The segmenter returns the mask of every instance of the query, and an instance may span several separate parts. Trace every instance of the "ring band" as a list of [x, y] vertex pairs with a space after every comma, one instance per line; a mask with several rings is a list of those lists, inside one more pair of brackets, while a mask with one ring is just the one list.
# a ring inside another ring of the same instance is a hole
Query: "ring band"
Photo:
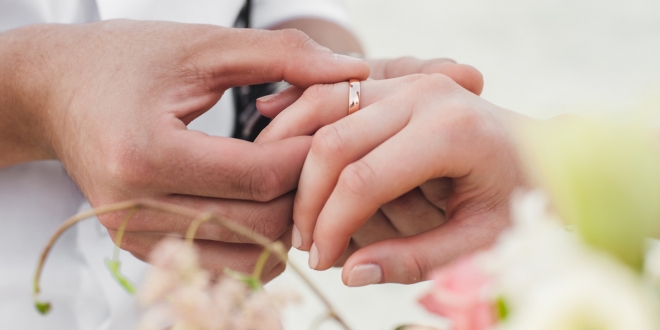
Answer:
[[349, 79], [349, 98], [348, 115], [360, 110], [360, 81], [356, 79]]

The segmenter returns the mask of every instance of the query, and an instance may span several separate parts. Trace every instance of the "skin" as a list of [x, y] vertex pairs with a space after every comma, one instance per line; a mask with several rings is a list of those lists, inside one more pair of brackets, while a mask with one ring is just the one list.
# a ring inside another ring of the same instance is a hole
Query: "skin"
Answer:
[[[487, 247], [508, 224], [508, 200], [514, 188], [527, 184], [517, 152], [514, 130], [515, 125], [528, 125], [532, 120], [489, 103], [462, 87], [446, 74], [408, 76], [395, 79], [362, 82], [361, 111], [346, 117], [348, 83], [317, 86], [306, 91], [300, 99], [280, 113], [278, 107], [266, 108], [264, 112], [276, 116], [264, 139], [284, 139], [297, 136], [314, 134], [311, 148], [304, 165], [294, 203], [294, 223], [302, 238], [302, 249], [310, 249], [310, 267], [319, 270], [330, 268], [350, 246], [352, 237], [375, 214], [391, 208], [385, 205], [416, 205], [422, 214], [402, 218], [415, 223], [417, 235], [380, 240], [355, 252], [345, 261], [342, 277], [346, 284], [355, 286], [387, 282], [412, 283], [425, 279], [431, 270], [469, 252]], [[434, 209], [445, 216], [444, 222], [437, 224], [437, 217], [429, 216]], [[427, 204], [418, 204], [413, 196], [424, 196]]]
[[[342, 266], [353, 253], [373, 243], [393, 238], [406, 237], [419, 234], [438, 226], [446, 221], [444, 203], [444, 190], [439, 192], [435, 185], [425, 184], [381, 206], [379, 210], [354, 233], [346, 249], [334, 266]], [[289, 110], [286, 116], [276, 117], [274, 123], [267, 127], [257, 139], [257, 143], [271, 142], [300, 134], [311, 135], [326, 123], [331, 123], [341, 118], [346, 113], [347, 95], [343, 85], [339, 84], [334, 86], [331, 94], [327, 86], [314, 86], [307, 91], [292, 87], [272, 97], [265, 97], [257, 101], [257, 105], [261, 113], [272, 118], [299, 99], [313, 109], [313, 115], [289, 115], [296, 110]], [[483, 89], [483, 78], [479, 71], [468, 65], [458, 63], [449, 59], [422, 60], [410, 57], [389, 60], [367, 60], [371, 67], [370, 79], [377, 80], [389, 79], [422, 73], [429, 74], [438, 73], [446, 75], [471, 92], [479, 95]], [[300, 250], [309, 251], [311, 246], [310, 240], [303, 240], [301, 232], [294, 226], [292, 236], [292, 245]], [[378, 91], [379, 97], [383, 98], [398, 91], [394, 84]], [[327, 111], [329, 101], [336, 106], [335, 111]], [[447, 180], [439, 180], [442, 187], [451, 183]], [[362, 104], [366, 104], [363, 93]], [[295, 131], [304, 127], [303, 131]], [[330, 96], [337, 99], [329, 100]]]
[[[186, 125], [217, 102], [225, 90], [233, 86], [285, 80], [301, 88], [323, 82], [343, 81], [353, 77], [367, 78], [369, 71], [367, 64], [360, 60], [334, 56], [330, 50], [317, 44], [297, 30], [270, 31], [229, 29], [220, 27], [159, 22], [109, 21], [82, 25], [36, 25], [0, 34], [0, 119], [0, 166], [4, 167], [23, 162], [47, 159], [59, 159], [94, 207], [133, 198], [148, 197], [225, 215], [272, 239], [286, 238], [291, 222], [293, 193], [312, 138], [299, 137], [262, 145], [186, 130]], [[215, 225], [204, 225], [197, 236], [206, 267], [220, 273], [226, 266], [241, 271], [251, 270], [261, 250]], [[123, 248], [144, 259], [155, 243], [165, 235], [183, 236], [191, 220], [140, 211], [129, 224]], [[98, 218], [114, 237], [123, 213]], [[275, 261], [264, 270], [268, 280], [283, 270]]]
[[[251, 143], [187, 130], [185, 126], [217, 102], [225, 90], [233, 86], [286, 80], [301, 91], [315, 84], [368, 78], [370, 67], [363, 61], [335, 55], [299, 31], [289, 29], [277, 31], [239, 30], [211, 26], [156, 22], [140, 22], [119, 20], [80, 25], [37, 25], [0, 33], [0, 168], [31, 161], [53, 159], [60, 160], [93, 207], [129, 199], [147, 197], [222, 214], [270, 238], [290, 242], [294, 192], [303, 164], [312, 142], [310, 136], [297, 136], [268, 143]], [[203, 266], [218, 274], [226, 267], [245, 272], [251, 271], [262, 249], [214, 224], [202, 224], [196, 238]], [[183, 236], [191, 220], [142, 211], [129, 222], [121, 247], [144, 260], [163, 236]], [[346, 38], [347, 31], [331, 23], [318, 29], [308, 20], [298, 20], [274, 27], [306, 29], [335, 51], [361, 52], [356, 38]], [[375, 78], [427, 69], [422, 60], [373, 61]], [[123, 215], [119, 213], [98, 217], [114, 239]], [[363, 233], [361, 242], [373, 242], [390, 237], [379, 225]], [[271, 259], [265, 267], [264, 280], [270, 280], [283, 271], [284, 266]], [[476, 85], [483, 84], [478, 71]]]

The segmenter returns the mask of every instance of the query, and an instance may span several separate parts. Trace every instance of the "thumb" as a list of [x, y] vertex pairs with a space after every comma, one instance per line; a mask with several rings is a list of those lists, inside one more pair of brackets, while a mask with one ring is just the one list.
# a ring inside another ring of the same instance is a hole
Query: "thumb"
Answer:
[[419, 282], [426, 279], [435, 268], [440, 267], [463, 255], [491, 245], [499, 233], [508, 223], [507, 218], [491, 214], [486, 214], [461, 221], [450, 221], [443, 225], [419, 235], [403, 238], [397, 238], [381, 241], [362, 248], [351, 255], [343, 266], [342, 279], [347, 286], [361, 286], [380, 283], [398, 283], [409, 284]]
[[366, 79], [369, 75], [369, 68], [366, 62], [352, 57], [334, 54], [328, 49], [319, 45], [304, 33], [293, 29], [273, 31], [253, 29], [237, 29], [209, 27], [212, 31], [210, 36], [205, 34], [205, 37], [196, 48], [195, 53], [191, 59], [194, 69], [211, 78], [212, 88], [226, 89], [230, 87], [282, 81], [284, 80], [295, 86], [306, 87], [321, 83], [333, 83], [352, 79]]

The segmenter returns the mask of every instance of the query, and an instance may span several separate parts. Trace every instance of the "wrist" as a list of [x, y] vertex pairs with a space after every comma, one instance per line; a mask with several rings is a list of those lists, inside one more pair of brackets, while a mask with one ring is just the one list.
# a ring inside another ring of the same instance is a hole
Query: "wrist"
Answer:
[[50, 82], [53, 78], [52, 70], [49, 66], [47, 52], [43, 52], [42, 42], [49, 27], [45, 26], [34, 26], [11, 31], [0, 34], [0, 119], [0, 168], [26, 162], [39, 160], [54, 159], [51, 145], [49, 141], [50, 132], [46, 118], [48, 112], [52, 110], [52, 95]]

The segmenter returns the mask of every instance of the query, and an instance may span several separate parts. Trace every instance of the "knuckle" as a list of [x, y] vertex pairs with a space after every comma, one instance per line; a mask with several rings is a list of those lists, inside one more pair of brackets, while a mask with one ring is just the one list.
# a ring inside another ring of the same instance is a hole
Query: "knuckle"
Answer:
[[356, 196], [362, 196], [368, 194], [372, 189], [375, 178], [375, 173], [371, 166], [362, 160], [360, 160], [347, 166], [342, 172], [339, 179], [339, 184], [345, 188], [350, 193]]
[[484, 121], [480, 113], [473, 108], [461, 103], [455, 103], [452, 107], [454, 110], [451, 116], [447, 122], [448, 126], [463, 132], [472, 132], [479, 129], [482, 125]]
[[431, 89], [436, 90], [451, 90], [457, 86], [455, 82], [451, 78], [444, 74], [440, 73], [434, 73], [427, 75], [425, 82]]
[[344, 153], [347, 148], [347, 139], [338, 128], [336, 123], [332, 125], [329, 125], [322, 128], [313, 136], [311, 150], [315, 155], [323, 155], [326, 157], [330, 157]]
[[405, 194], [387, 203], [388, 206], [397, 210], [403, 211], [407, 211], [412, 210], [415, 208], [416, 204], [414, 198], [414, 196], [408, 193]]
[[119, 247], [123, 250], [136, 254], [147, 256], [149, 255], [151, 249], [148, 243], [138, 237], [133, 237], [129, 235], [123, 237]]
[[427, 261], [412, 253], [409, 257], [404, 259], [404, 275], [401, 282], [403, 284], [413, 284], [421, 281], [427, 278], [429, 272], [431, 268]]
[[309, 48], [315, 48], [319, 46], [306, 34], [299, 30], [295, 29], [284, 29], [277, 31], [280, 35], [281, 40], [283, 44], [289, 48], [296, 50], [303, 50]]
[[[110, 232], [116, 232], [120, 227], [123, 220], [123, 214], [120, 212], [112, 212], [114, 213], [100, 215], [97, 217], [100, 223]], [[134, 217], [135, 218], [138, 216]]]
[[[286, 220], [279, 217], [276, 219], [268, 219], [262, 218], [256, 219], [250, 224], [250, 228], [252, 232], [259, 234], [271, 240], [275, 240], [281, 236], [288, 228], [288, 226], [292, 221], [290, 217]], [[249, 243], [253, 243], [253, 240], [249, 240]]]
[[286, 269], [286, 263], [280, 262], [282, 263], [277, 263], [277, 264], [269, 273], [264, 275], [269, 277], [264, 280], [268, 281], [271, 280], [276, 277], [282, 274]]
[[456, 65], [456, 62], [450, 59], [434, 59], [432, 60], [424, 61], [419, 70], [422, 73], [428, 74], [439, 73], [443, 72], [445, 68], [449, 65]]
[[263, 165], [252, 169], [246, 174], [249, 179], [249, 184], [248, 184], [251, 197], [253, 200], [261, 202], [267, 202], [273, 200], [281, 194], [284, 187], [284, 181], [280, 174], [278, 173], [271, 167]]
[[319, 84], [308, 87], [303, 94], [303, 98], [310, 103], [314, 103], [325, 100], [329, 99], [333, 89], [332, 85], [324, 84]]
[[141, 190], [148, 186], [155, 168], [149, 159], [144, 156], [137, 156], [138, 152], [130, 151], [135, 149], [131, 147], [121, 149], [129, 151], [113, 152], [109, 153], [109, 157], [105, 162], [105, 169], [107, 177], [111, 184], [123, 190]]
[[397, 77], [402, 75], [402, 68], [404, 68], [413, 65], [417, 60], [416, 58], [409, 56], [403, 56], [405, 57], [400, 57], [386, 62], [383, 70], [385, 77]]
[[418, 81], [427, 77], [427, 74], [417, 73], [416, 74], [412, 74], [408, 75], [398, 78], [399, 79], [403, 82], [406, 83], [414, 83]]

